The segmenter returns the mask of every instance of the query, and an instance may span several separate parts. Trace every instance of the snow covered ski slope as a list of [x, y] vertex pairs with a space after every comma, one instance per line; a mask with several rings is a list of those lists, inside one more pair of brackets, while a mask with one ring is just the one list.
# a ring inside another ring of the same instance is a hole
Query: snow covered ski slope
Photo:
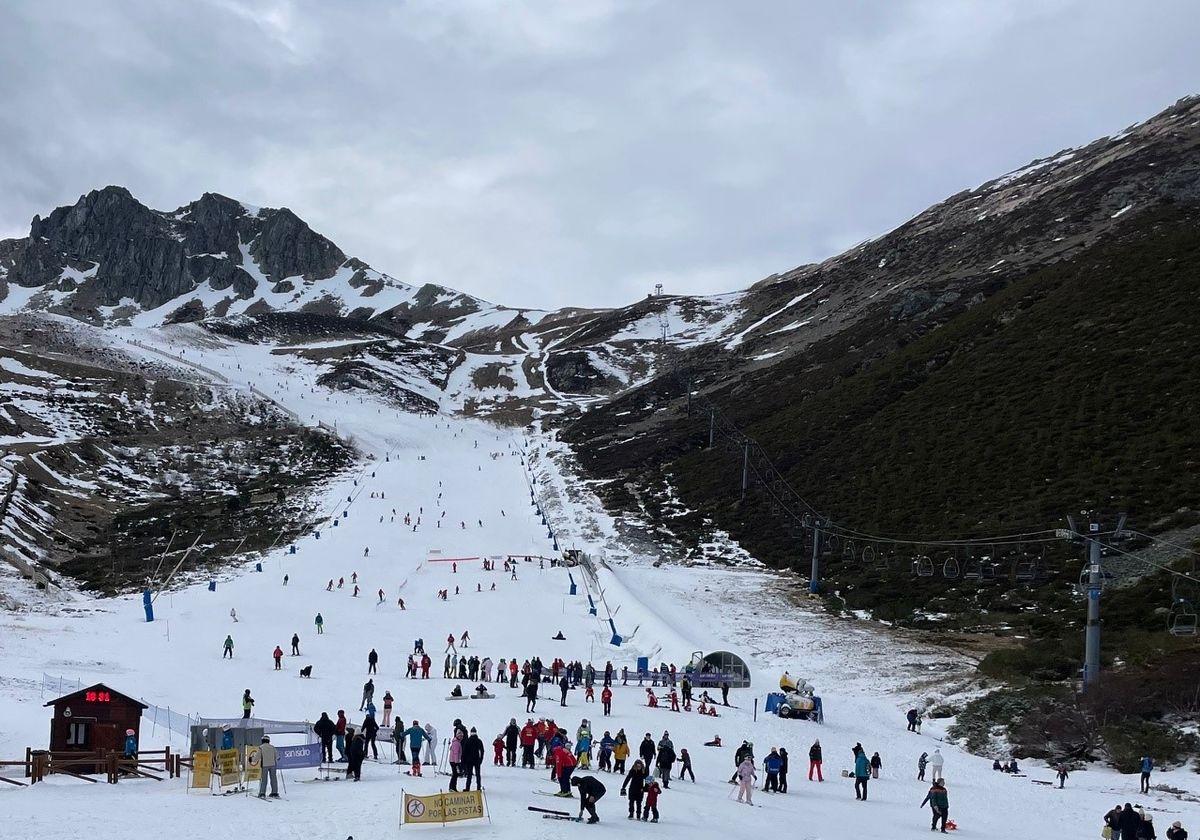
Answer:
[[[583, 587], [570, 596], [571, 570], [523, 558], [557, 555], [531, 502], [524, 452], [532, 442], [511, 431], [460, 417], [403, 415], [357, 395], [326, 391], [262, 347], [221, 344], [187, 352], [209, 368], [238, 374], [308, 422], [323, 421], [352, 436], [367, 458], [328, 487], [321, 505], [331, 518], [319, 531], [265, 556], [261, 574], [252, 561], [219, 577], [212, 592], [206, 578], [159, 595], [154, 623], [145, 622], [139, 597], [100, 599], [82, 595], [56, 606], [0, 615], [0, 759], [16, 758], [46, 743], [49, 715], [40, 687], [42, 673], [111, 687], [182, 714], [238, 718], [243, 690], [250, 689], [260, 719], [309, 720], [344, 709], [355, 726], [372, 648], [379, 656], [375, 703], [390, 690], [398, 719], [432, 723], [444, 739], [456, 718], [477, 729], [487, 749], [482, 774], [492, 821], [437, 830], [453, 837], [550, 838], [586, 831], [656, 834], [665, 838], [786, 835], [797, 838], [916, 837], [929, 833], [929, 811], [917, 808], [928, 787], [915, 779], [917, 756], [942, 749], [952, 819], [965, 837], [1094, 838], [1103, 813], [1119, 802], [1141, 802], [1155, 818], [1160, 837], [1173, 819], [1196, 823], [1196, 805], [1159, 791], [1139, 798], [1136, 779], [1099, 769], [1073, 773], [1064, 791], [1030, 782], [1051, 779], [1051, 770], [1027, 764], [1028, 778], [1001, 776], [985, 761], [941, 741], [945, 726], [928, 720], [921, 735], [905, 731], [904, 710], [966, 670], [945, 652], [923, 649], [852, 621], [835, 621], [789, 604], [766, 572], [644, 564], [618, 566], [601, 574], [604, 598], [628, 644], [613, 648], [605, 609], [593, 617]], [[734, 690], [718, 718], [645, 706], [645, 687], [616, 685], [610, 718], [575, 688], [561, 708], [556, 690], [544, 685], [534, 717], [551, 717], [572, 735], [586, 716], [597, 738], [623, 728], [635, 752], [645, 733], [669, 737], [691, 754], [697, 782], [673, 780], [659, 801], [660, 824], [628, 823], [617, 777], [591, 770], [607, 787], [597, 827], [540, 818], [526, 806], [561, 803], [535, 794], [556, 789], [545, 771], [491, 766], [491, 742], [511, 720], [527, 721], [521, 690], [493, 684], [494, 700], [447, 700], [455, 684], [470, 694], [473, 682], [441, 678], [447, 636], [471, 635], [467, 653], [499, 659], [560, 658], [633, 669], [638, 654], [683, 666], [694, 650], [732, 650], [749, 660], [754, 687]], [[31, 788], [0, 786], [0, 836], [58, 840], [101, 831], [112, 839], [165, 835], [182, 840], [235, 833], [258, 838], [395, 838], [401, 788], [424, 794], [446, 788], [447, 776], [405, 776], [381, 741], [380, 762], [367, 761], [361, 782], [313, 783], [313, 770], [287, 771], [284, 801], [268, 805], [243, 797], [188, 794], [182, 780], [94, 785], [59, 775]], [[754, 808], [732, 800], [733, 750], [750, 740], [760, 762], [773, 745], [789, 749], [789, 793], [755, 793]], [[814, 683], [825, 702], [825, 725], [753, 714], [785, 669]], [[854, 800], [851, 782], [839, 776], [856, 741], [884, 762], [865, 803]], [[405, 679], [405, 660], [419, 637], [433, 660], [432, 679]], [[818, 737], [824, 750], [824, 783], [806, 780], [808, 749]], [[145, 721], [143, 748], [183, 738]], [[1196, 775], [1180, 771], [1154, 780], [1187, 790], [1200, 790]], [[502, 569], [507, 557], [518, 557], [516, 580]], [[235, 641], [232, 659], [221, 656], [227, 634]], [[278, 644], [286, 653], [276, 671], [271, 653]], [[300, 656], [289, 656], [292, 634], [300, 636]], [[279, 735], [276, 744], [300, 743], [303, 737]], [[497, 570], [485, 572], [482, 559], [494, 557]], [[719, 734], [723, 748], [702, 746]]]

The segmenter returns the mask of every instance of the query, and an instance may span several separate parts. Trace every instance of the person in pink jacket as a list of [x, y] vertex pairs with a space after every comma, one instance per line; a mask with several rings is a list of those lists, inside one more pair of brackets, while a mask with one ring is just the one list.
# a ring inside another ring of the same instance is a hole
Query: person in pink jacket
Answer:
[[753, 761], [751, 758], [747, 757], [739, 764], [736, 772], [739, 786], [737, 800], [740, 803], [744, 800], [747, 805], [752, 805], [752, 792], [754, 783], [757, 778]]
[[462, 730], [455, 729], [454, 737], [449, 747], [448, 761], [450, 766], [451, 776], [449, 783], [449, 789], [452, 791], [457, 791], [457, 783], [460, 773], [460, 769], [462, 761], [463, 747]]

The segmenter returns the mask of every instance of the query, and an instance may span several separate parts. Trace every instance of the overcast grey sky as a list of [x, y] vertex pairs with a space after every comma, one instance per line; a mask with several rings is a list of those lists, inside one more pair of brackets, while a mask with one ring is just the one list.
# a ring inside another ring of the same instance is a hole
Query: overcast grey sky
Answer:
[[930, 204], [1038, 157], [1117, 131], [1200, 89], [1200, 4], [1193, 0], [902, 0], [807, 2], [428, 0], [7, 0], [0, 10], [0, 236], [26, 235], [30, 218], [104, 184], [122, 184], [153, 208], [172, 209], [212, 190], [263, 206], [288, 206], [348, 252], [405, 281], [442, 283], [510, 306], [617, 305], [641, 297], [658, 281], [670, 292], [714, 292], [742, 287], [770, 273], [828, 256], [898, 224]]

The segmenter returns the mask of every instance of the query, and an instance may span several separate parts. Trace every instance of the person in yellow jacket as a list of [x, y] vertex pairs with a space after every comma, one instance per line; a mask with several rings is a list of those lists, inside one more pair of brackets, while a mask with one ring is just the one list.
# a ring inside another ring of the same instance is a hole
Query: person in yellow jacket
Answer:
[[630, 753], [630, 748], [625, 734], [622, 728], [617, 734], [613, 748], [613, 755], [614, 761], [613, 772], [621, 774], [626, 773], [626, 762]]

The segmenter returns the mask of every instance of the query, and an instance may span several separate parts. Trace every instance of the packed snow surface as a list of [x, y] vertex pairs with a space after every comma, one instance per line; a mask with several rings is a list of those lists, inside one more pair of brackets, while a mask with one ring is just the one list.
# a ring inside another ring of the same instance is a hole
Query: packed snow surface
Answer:
[[[599, 573], [605, 607], [590, 615], [579, 572], [523, 559], [557, 555], [530, 497], [555, 481], [543, 456], [531, 480], [533, 453], [550, 451], [545, 439], [459, 417], [407, 415], [364, 397], [319, 389], [303, 366], [258, 347], [224, 344], [183, 331], [129, 331], [163, 347], [190, 360], [227, 373], [236, 387], [254, 382], [307, 423], [323, 421], [353, 439], [366, 458], [327, 486], [321, 507], [329, 518], [290, 552], [286, 541], [264, 558], [260, 574], [251, 560], [218, 576], [213, 592], [206, 577], [159, 590], [154, 623], [145, 622], [140, 597], [97, 598], [83, 593], [47, 604], [14, 576], [0, 578], [0, 590], [30, 608], [0, 613], [0, 760], [23, 758], [25, 747], [45, 748], [49, 717], [41, 675], [109, 686], [180, 714], [237, 718], [243, 689], [252, 690], [257, 718], [306, 721], [344, 708], [355, 725], [371, 648], [380, 654], [375, 699], [391, 691], [397, 719], [431, 721], [445, 739], [456, 717], [476, 728], [488, 749], [483, 774], [491, 822], [430, 829], [449, 837], [558, 838], [585, 832], [683, 837], [912, 838], [928, 835], [929, 811], [917, 808], [928, 786], [915, 778], [917, 757], [941, 747], [953, 821], [969, 837], [1095, 838], [1104, 812], [1120, 801], [1141, 802], [1154, 817], [1160, 837], [1175, 818], [1193, 830], [1198, 809], [1162, 791], [1137, 796], [1137, 780], [1099, 767], [1073, 773], [1064, 791], [1030, 781], [1052, 779], [1051, 770], [1028, 761], [1026, 779], [995, 774], [989, 762], [943, 742], [944, 722], [928, 720], [921, 735], [905, 731], [904, 712], [965, 667], [944, 650], [927, 649], [859, 621], [833, 619], [784, 599], [777, 577], [764, 571], [652, 563], [632, 557]], [[447, 700], [456, 683], [470, 694], [471, 682], [441, 677], [447, 636], [470, 632], [470, 654], [523, 661], [535, 655], [633, 668], [638, 655], [683, 666], [695, 651], [730, 650], [748, 659], [754, 687], [734, 690], [718, 718], [645, 707], [645, 688], [617, 682], [611, 718], [573, 689], [562, 708], [556, 691], [543, 687], [536, 715], [552, 717], [573, 736], [584, 716], [597, 736], [624, 728], [633, 749], [646, 733], [669, 736], [692, 756], [697, 782], [673, 780], [660, 799], [661, 824], [627, 823], [618, 778], [592, 770], [607, 786], [597, 828], [539, 818], [527, 805], [576, 811], [577, 805], [537, 794], [556, 789], [545, 771], [492, 767], [490, 743], [511, 719], [525, 723], [525, 704], [517, 689], [494, 685], [495, 700]], [[445, 789], [448, 779], [432, 772], [413, 779], [391, 763], [391, 745], [380, 743], [380, 762], [367, 761], [361, 783], [314, 781], [314, 770], [284, 771], [286, 791], [281, 803], [187, 791], [184, 780], [91, 784], [61, 775], [33, 787], [0, 786], [3, 837], [58, 840], [102, 832], [106, 838], [292, 837], [369, 840], [396, 836], [401, 790], [425, 794]], [[755, 808], [732, 799], [733, 750], [744, 740], [752, 741], [759, 762], [774, 745], [790, 751], [789, 793], [755, 793]], [[824, 725], [763, 715], [761, 703], [785, 669], [815, 685], [825, 704]], [[883, 769], [866, 803], [854, 800], [851, 781], [840, 777], [856, 741], [882, 757]], [[432, 680], [404, 679], [405, 660], [419, 637], [434, 660]], [[562, 497], [551, 516], [566, 525], [596, 514], [591, 500]], [[185, 745], [181, 736], [143, 718], [142, 746]], [[824, 751], [824, 783], [806, 780], [808, 748], [819, 738]], [[1154, 778], [1192, 792], [1200, 787], [1195, 774], [1180, 770]], [[302, 652], [274, 671], [271, 654], [277, 644], [287, 652], [295, 632]], [[502, 570], [503, 556], [519, 557], [516, 581]], [[626, 645], [610, 645], [609, 609]], [[130, 352], [139, 352], [120, 331], [104, 334]], [[221, 658], [226, 634], [235, 640], [234, 658]], [[483, 571], [482, 558], [497, 557], [497, 571]], [[300, 743], [303, 736], [278, 735], [276, 744]], [[323, 635], [313, 629], [317, 613], [325, 619]], [[725, 746], [703, 747], [716, 734]]]

